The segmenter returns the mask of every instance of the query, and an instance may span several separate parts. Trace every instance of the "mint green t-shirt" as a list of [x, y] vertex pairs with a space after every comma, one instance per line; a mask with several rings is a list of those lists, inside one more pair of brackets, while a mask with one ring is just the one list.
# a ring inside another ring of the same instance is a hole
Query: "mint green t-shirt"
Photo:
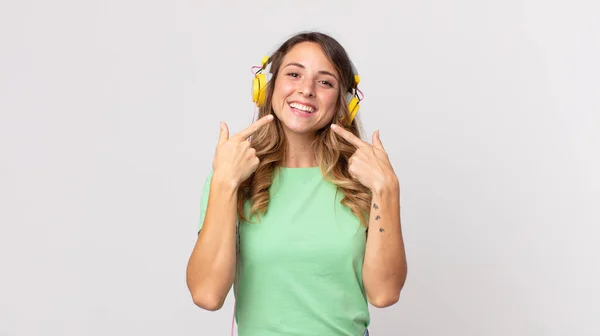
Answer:
[[[334, 185], [324, 180], [318, 167], [306, 168], [279, 168], [274, 175], [268, 211], [260, 220], [253, 223], [242, 222], [239, 229], [240, 255], [240, 277], [237, 289], [237, 308], [236, 317], [239, 336], [250, 336], [361, 335], [371, 322], [362, 279], [362, 270], [366, 241], [366, 231], [356, 216], [340, 202], [343, 195]], [[200, 229], [204, 220], [210, 187], [210, 174], [204, 187], [201, 204]]]

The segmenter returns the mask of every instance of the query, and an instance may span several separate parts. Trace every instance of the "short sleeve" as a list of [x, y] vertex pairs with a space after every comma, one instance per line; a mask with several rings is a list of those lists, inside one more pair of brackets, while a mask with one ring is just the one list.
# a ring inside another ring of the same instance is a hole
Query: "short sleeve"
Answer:
[[200, 214], [198, 226], [198, 233], [201, 229], [205, 218], [207, 207], [210, 190], [210, 185], [212, 177], [213, 171], [211, 170], [206, 179], [203, 187], [200, 205]]

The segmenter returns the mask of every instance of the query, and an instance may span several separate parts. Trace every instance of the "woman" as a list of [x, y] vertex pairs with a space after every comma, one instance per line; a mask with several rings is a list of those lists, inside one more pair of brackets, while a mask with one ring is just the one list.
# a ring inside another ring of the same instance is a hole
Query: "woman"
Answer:
[[222, 123], [212, 169], [203, 190], [199, 235], [188, 264], [187, 283], [195, 304], [207, 310], [220, 310], [234, 281], [238, 334], [244, 336], [320, 335], [367, 335], [370, 321], [368, 302], [377, 307], [387, 307], [397, 302], [406, 277], [407, 268], [400, 222], [399, 199], [399, 183], [377, 132], [373, 133], [372, 144], [361, 140], [357, 121], [350, 115], [347, 93], [355, 92], [355, 75], [352, 64], [343, 47], [330, 36], [315, 31], [292, 36], [270, 57], [271, 77], [266, 88], [264, 102], [260, 102], [259, 119], [244, 130], [230, 137], [227, 125]]

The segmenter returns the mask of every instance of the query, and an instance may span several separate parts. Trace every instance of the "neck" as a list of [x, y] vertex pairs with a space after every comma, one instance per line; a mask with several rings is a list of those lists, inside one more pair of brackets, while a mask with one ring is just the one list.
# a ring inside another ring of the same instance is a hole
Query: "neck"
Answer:
[[312, 145], [316, 138], [315, 134], [308, 135], [306, 134], [298, 134], [291, 132], [286, 132], [287, 148], [285, 160], [283, 166], [291, 168], [304, 168], [317, 166], [317, 163]]

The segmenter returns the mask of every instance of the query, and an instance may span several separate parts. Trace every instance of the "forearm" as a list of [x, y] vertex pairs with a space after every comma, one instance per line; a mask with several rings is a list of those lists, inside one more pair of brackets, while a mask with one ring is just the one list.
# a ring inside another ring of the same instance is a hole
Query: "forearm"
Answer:
[[368, 299], [374, 306], [383, 307], [391, 305], [398, 301], [400, 293], [406, 279], [407, 269], [406, 258], [400, 220], [400, 206], [399, 185], [396, 180], [372, 192], [373, 196], [370, 215], [365, 257], [363, 265], [363, 280]]
[[230, 182], [218, 175], [212, 175], [211, 186], [204, 222], [189, 260], [187, 268], [187, 284], [196, 305], [208, 310], [218, 310], [222, 305], [230, 289], [234, 279], [236, 262], [236, 248], [237, 188]]

